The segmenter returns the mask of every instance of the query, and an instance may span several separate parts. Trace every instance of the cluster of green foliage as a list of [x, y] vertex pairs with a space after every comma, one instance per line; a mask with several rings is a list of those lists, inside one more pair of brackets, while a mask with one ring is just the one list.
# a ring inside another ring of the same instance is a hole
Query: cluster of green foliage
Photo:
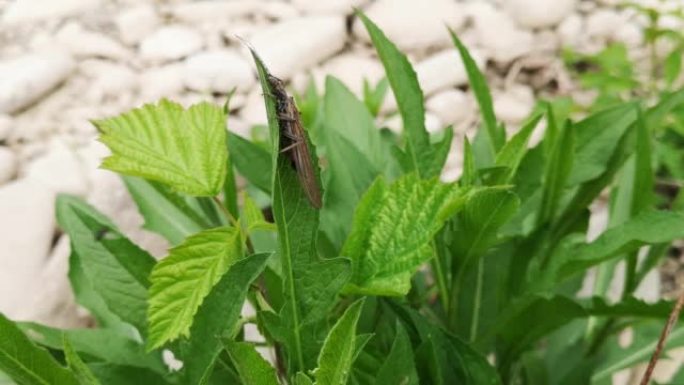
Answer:
[[[264, 63], [254, 54], [268, 114], [270, 141], [249, 140], [225, 131], [225, 109], [205, 103], [186, 108], [165, 100], [95, 123], [112, 154], [102, 165], [121, 174], [145, 221], [145, 228], [162, 235], [174, 246], [160, 263], [125, 237], [110, 220], [76, 197], [60, 196], [57, 203], [57, 218], [72, 244], [69, 275], [77, 302], [91, 312], [99, 327], [91, 329], [62, 330], [0, 318], [0, 367], [16, 384], [189, 384], [303, 385], [308, 384], [609, 384], [612, 373], [648, 359], [671, 305], [667, 301], [647, 305], [632, 295], [645, 275], [656, 264], [673, 239], [684, 237], [684, 211], [654, 209], [652, 144], [648, 131], [660, 126], [666, 113], [679, 105], [684, 93], [673, 94], [648, 109], [637, 102], [623, 103], [576, 122], [558, 119], [550, 105], [510, 137], [495, 117], [487, 84], [465, 47], [452, 32], [482, 112], [482, 127], [471, 144], [467, 139], [462, 150], [464, 172], [456, 184], [439, 182], [453, 138], [451, 127], [434, 137], [425, 130], [423, 96], [410, 62], [369, 19], [359, 13], [385, 68], [404, 126], [403, 136], [376, 128], [373, 116], [386, 86], [365, 87], [366, 103], [359, 101], [339, 80], [327, 78], [323, 96], [312, 89], [298, 102], [311, 137], [310, 148], [322, 161], [312, 159], [325, 194], [321, 211], [310, 205], [288, 155], [280, 151], [278, 119]], [[580, 299], [575, 296], [588, 269], [627, 260], [627, 282], [620, 302], [608, 302], [604, 294], [613, 270], [598, 276], [596, 298]], [[589, 207], [605, 189], [610, 191], [610, 225], [595, 241], [587, 242]], [[616, 343], [619, 331], [631, 326], [635, 341], [625, 350]], [[529, 140], [543, 119], [547, 125], [542, 141], [530, 148]], [[244, 325], [256, 325], [264, 341], [245, 340]], [[183, 364], [180, 370], [170, 371], [161, 358], [171, 354]], [[671, 335], [671, 346], [684, 345], [684, 328], [678, 326]], [[240, 194], [235, 187], [238, 173], [249, 186]], [[245, 300], [255, 309], [254, 315], [240, 313]], [[265, 360], [257, 349], [268, 349], [275, 362]], [[642, 262], [636, 257], [640, 249], [647, 254]]]
[[[655, 5], [649, 6], [628, 2], [624, 7], [634, 10], [636, 14], [648, 21], [643, 33], [642, 48], [646, 54], [646, 60], [639, 60], [647, 67], [639, 69], [640, 63], [633, 58], [624, 44], [611, 44], [597, 54], [590, 55], [582, 54], [568, 50], [564, 54], [566, 63], [574, 72], [583, 88], [597, 92], [596, 98], [586, 110], [594, 112], [620, 104], [638, 97], [652, 104], [675, 93], [682, 84], [682, 58], [684, 50], [684, 32], [664, 25], [663, 21], [667, 18], [684, 23], [684, 10], [681, 6], [665, 12]], [[681, 186], [684, 181], [684, 107], [679, 100], [672, 100], [678, 106], [672, 106], [659, 125], [650, 129], [655, 142], [654, 151], [655, 171], [666, 187], [673, 184]]]

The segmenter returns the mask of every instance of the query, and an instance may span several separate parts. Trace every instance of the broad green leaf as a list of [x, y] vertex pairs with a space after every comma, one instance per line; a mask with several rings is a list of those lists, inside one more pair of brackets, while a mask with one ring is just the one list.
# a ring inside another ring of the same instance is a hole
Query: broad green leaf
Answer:
[[261, 190], [267, 193], [271, 193], [272, 185], [271, 154], [264, 148], [247, 140], [236, 134], [228, 132], [228, 148], [230, 152], [230, 158], [237, 171], [251, 183]]
[[4, 372], [19, 385], [80, 385], [73, 373], [62, 366], [45, 350], [33, 344], [20, 330], [15, 324], [0, 313], [0, 369]]
[[201, 303], [214, 286], [235, 262], [243, 257], [241, 234], [236, 228], [223, 227], [203, 231], [188, 238], [180, 245], [170, 249], [170, 254], [155, 266], [150, 276], [151, 285], [149, 293], [149, 305], [148, 309], [149, 331], [148, 348], [154, 349], [181, 336], [188, 336], [193, 319]]
[[338, 80], [328, 77], [326, 81], [325, 106], [325, 120], [321, 127], [319, 142], [325, 151], [328, 162], [328, 166], [322, 175], [325, 185], [325, 207], [321, 214], [321, 229], [338, 248], [342, 243], [351, 226], [353, 211], [362, 195], [377, 176], [388, 167], [389, 154], [371, 116], [364, 105]]
[[682, 68], [682, 52], [680, 47], [677, 47], [670, 52], [665, 58], [663, 67], [664, 77], [667, 84], [670, 85], [678, 78], [681, 72]]
[[216, 196], [222, 190], [226, 169], [227, 160], [225, 118], [224, 112], [220, 107], [205, 103], [196, 104], [186, 110], [181, 105], [162, 99], [157, 105], [148, 104], [115, 117], [93, 122], [101, 133], [99, 138], [113, 153], [103, 161], [102, 167], [122, 174], [136, 176], [165, 183], [177, 191], [191, 195], [202, 196]]
[[307, 375], [302, 372], [298, 372], [295, 377], [295, 385], [314, 385], [313, 381]]
[[[625, 104], [594, 114], [573, 125], [574, 137], [574, 166], [568, 180], [568, 184], [574, 185], [588, 181], [598, 177], [605, 171], [622, 138], [629, 128], [636, 120], [637, 116], [635, 104]], [[565, 153], [570, 147], [560, 147]]]
[[[265, 103], [271, 138], [272, 152], [272, 206], [273, 214], [278, 230], [278, 255], [280, 256], [283, 300], [284, 304], [278, 316], [269, 316], [268, 320], [270, 328], [285, 348], [288, 371], [292, 373], [312, 368], [320, 341], [316, 333], [317, 328], [303, 323], [305, 318], [312, 323], [324, 320], [328, 313], [319, 310], [329, 308], [334, 304], [338, 292], [346, 282], [350, 272], [349, 262], [341, 259], [329, 260], [321, 262], [317, 254], [316, 241], [318, 234], [319, 211], [311, 205], [292, 165], [291, 159], [280, 151], [280, 128], [272, 91], [267, 80], [268, 72], [257, 53], [252, 51], [264, 96]], [[321, 275], [336, 278], [328, 282], [318, 279], [307, 279], [314, 271]], [[311, 163], [318, 175], [318, 163], [316, 157], [312, 156]], [[312, 155], [317, 154], [307, 136], [306, 141]], [[312, 303], [316, 304], [315, 310], [307, 306]]]
[[552, 264], [559, 267], [555, 281], [553, 281], [553, 274], [548, 274], [552, 282], [569, 277], [599, 263], [606, 261], [622, 253], [633, 251], [646, 244], [653, 244], [669, 242], [675, 239], [684, 238], [684, 213], [678, 212], [656, 211], [646, 211], [627, 221], [604, 232], [592, 243], [582, 245], [575, 249], [566, 250], [558, 255], [554, 256]]
[[[517, 211], [520, 203], [519, 198], [508, 189], [499, 187], [491, 187], [480, 190], [476, 190], [469, 195], [462, 211], [458, 213], [452, 249], [453, 257], [452, 273], [453, 277], [451, 303], [449, 307], [449, 318], [450, 330], [456, 330], [457, 325], [470, 325], [469, 330], [458, 334], [472, 341], [478, 334], [479, 319], [482, 315], [482, 301], [484, 294], [484, 263], [482, 258], [485, 252], [499, 241], [498, 234], [500, 228], [507, 223]], [[475, 268], [474, 291], [464, 290], [465, 278]]]
[[353, 268], [352, 279], [346, 290], [357, 293], [380, 295], [404, 295], [410, 290], [410, 277], [420, 265], [430, 259], [433, 255], [431, 240], [447, 219], [460, 209], [464, 201], [464, 195], [455, 184], [444, 184], [435, 179], [421, 180], [414, 174], [408, 174], [390, 185], [386, 184], [384, 178], [378, 178], [364, 195], [356, 209], [352, 229], [342, 249], [342, 255], [351, 259]]
[[393, 384], [418, 385], [418, 377], [416, 371], [411, 343], [408, 335], [401, 324], [397, 324], [396, 336], [389, 353], [380, 368], [375, 379], [376, 384]]
[[556, 214], [564, 189], [573, 169], [573, 165], [575, 162], [574, 153], [568, 149], [574, 148], [575, 140], [575, 128], [573, 124], [568, 122], [558, 136], [556, 141], [552, 147], [550, 154], [550, 158], [546, 166], [544, 173], [542, 191], [542, 200], [537, 219], [537, 225], [543, 225], [552, 220]]
[[684, 103], [684, 89], [664, 96], [660, 100], [657, 104], [649, 109], [646, 113], [646, 126], [650, 129], [654, 130], [656, 127], [660, 126], [664, 119], [676, 108], [680, 106]]
[[65, 333], [63, 340], [64, 350], [65, 357], [69, 368], [74, 374], [77, 380], [80, 385], [100, 385], [99, 381], [88, 367], [79, 356], [70, 343], [68, 338]]
[[395, 96], [400, 114], [402, 118], [405, 134], [407, 139], [405, 151], [410, 160], [411, 170], [415, 171], [422, 177], [428, 178], [438, 175], [440, 169], [435, 170], [432, 163], [433, 153], [425, 126], [425, 115], [423, 95], [419, 85], [417, 76], [409, 61], [375, 24], [361, 12], [357, 10], [357, 15], [363, 23], [369, 34], [378, 55], [385, 69], [387, 78]]
[[504, 145], [506, 138], [505, 131], [497, 123], [494, 111], [491, 94], [485, 78], [467, 49], [453, 31], [449, 30], [454, 44], [458, 49], [467, 73], [471, 87], [478, 103], [485, 127], [484, 133], [492, 158]]
[[117, 331], [106, 329], [74, 329], [62, 330], [34, 323], [22, 323], [18, 325], [35, 343], [56, 350], [63, 349], [63, 337], [67, 337], [76, 352], [86, 357], [118, 365], [145, 368], [161, 373], [165, 372], [166, 368], [158, 352], [146, 353], [143, 344], [135, 340], [136, 336], [124, 335]]
[[335, 385], [346, 384], [351, 370], [355, 349], [356, 326], [359, 319], [364, 302], [361, 298], [351, 305], [333, 327], [326, 338], [318, 359], [318, 367], [314, 372], [315, 381], [316, 385]]
[[128, 366], [116, 365], [109, 363], [91, 363], [89, 366], [96, 376], [103, 384], [110, 385], [130, 385], [135, 384], [146, 385], [150, 384], [159, 385], [171, 385], [171, 382], [166, 380], [163, 376], [158, 373], [142, 368]]
[[143, 336], [147, 333], [146, 311], [147, 289], [149, 285], [148, 276], [155, 262], [154, 258], [131, 242], [121, 234], [109, 220], [90, 206], [77, 198], [61, 195], [57, 199], [56, 211], [58, 221], [61, 227], [70, 237], [72, 248], [78, 255], [80, 264], [87, 279], [111, 311], [124, 321], [136, 327]]
[[236, 332], [235, 328], [250, 285], [259, 275], [263, 271], [270, 254], [255, 254], [240, 260], [230, 267], [227, 273], [223, 275], [207, 296], [198, 310], [190, 329], [190, 339], [181, 344], [182, 355], [185, 360], [184, 368], [188, 385], [201, 384], [207, 384], [216, 360], [222, 348], [220, 338], [221, 336], [229, 338]]
[[235, 366], [238, 372], [243, 385], [277, 385], [279, 384], [275, 369], [260, 355], [252, 344], [244, 342], [238, 342], [224, 339], [223, 344]]
[[161, 235], [174, 245], [180, 244], [188, 236], [209, 227], [204, 218], [189, 204], [188, 200], [193, 199], [184, 197], [161, 184], [135, 177], [127, 176], [121, 176], [124, 182], [145, 221], [144, 228]]
[[509, 183], [515, 174], [520, 163], [527, 152], [527, 148], [530, 137], [543, 115], [536, 115], [525, 124], [501, 149], [498, 153], [495, 159], [495, 166], [507, 167], [507, 172], [498, 180], [492, 184], [504, 184]]

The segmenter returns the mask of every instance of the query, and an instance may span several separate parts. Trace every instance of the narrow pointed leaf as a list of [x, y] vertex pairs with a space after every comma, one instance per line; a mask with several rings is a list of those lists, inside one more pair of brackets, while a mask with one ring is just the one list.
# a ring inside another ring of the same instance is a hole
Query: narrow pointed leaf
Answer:
[[68, 366], [74, 374], [80, 385], [100, 385], [99, 380], [94, 375], [88, 366], [85, 364], [71, 345], [68, 338], [65, 334], [63, 339], [64, 345], [64, 353]]
[[243, 342], [238, 342], [224, 339], [223, 344], [236, 367], [243, 385], [279, 385], [275, 369], [256, 351], [254, 345]]
[[73, 373], [62, 366], [45, 350], [33, 344], [19, 329], [13, 322], [0, 313], [0, 369], [19, 385], [80, 385]]
[[161, 100], [157, 105], [149, 104], [115, 117], [94, 122], [100, 133], [100, 140], [111, 149], [112, 155], [103, 161], [103, 167], [126, 175], [138, 176], [167, 184], [177, 191], [191, 195], [204, 196], [215, 196], [222, 190], [226, 169], [227, 154], [226, 145], [225, 115], [221, 108], [207, 103], [198, 104], [185, 109], [180, 105], [167, 100]]

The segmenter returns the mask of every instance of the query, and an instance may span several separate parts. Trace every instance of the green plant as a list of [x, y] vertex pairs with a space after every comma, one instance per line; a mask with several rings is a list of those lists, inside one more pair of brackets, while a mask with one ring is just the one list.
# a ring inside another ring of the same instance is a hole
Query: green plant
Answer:
[[[668, 99], [647, 110], [632, 101], [576, 121], [557, 122], [552, 107], [533, 117], [510, 139], [495, 117], [488, 87], [465, 47], [452, 32], [480, 106], [484, 128], [463, 148], [464, 170], [458, 183], [443, 183], [438, 180], [454, 135], [450, 129], [434, 138], [425, 131], [423, 97], [415, 74], [406, 58], [364, 14], [359, 14], [383, 64], [404, 124], [404, 136], [397, 137], [377, 131], [371, 110], [338, 81], [328, 77], [322, 98], [312, 89], [300, 102], [311, 139], [312, 161], [325, 194], [320, 212], [307, 199], [288, 154], [281, 151], [279, 119], [266, 67], [253, 52], [265, 99], [271, 143], [269, 148], [224, 131], [224, 109], [204, 103], [185, 109], [167, 100], [112, 118], [94, 122], [112, 153], [103, 166], [121, 173], [145, 220], [145, 227], [166, 237], [173, 247], [160, 263], [125, 237], [112, 222], [81, 200], [63, 195], [57, 201], [57, 218], [72, 242], [69, 277], [78, 303], [90, 310], [99, 325], [96, 329], [62, 330], [0, 318], [0, 368], [19, 384], [478, 384], [604, 384], [615, 371], [647, 359], [653, 347], [652, 332], [660, 329], [672, 305], [665, 301], [649, 305], [632, 297], [635, 287], [673, 239], [684, 236], [684, 211], [655, 211], [652, 198], [651, 146], [644, 128], [674, 104]], [[645, 264], [629, 263], [631, 280], [620, 302], [610, 304], [602, 293], [589, 300], [574, 296], [587, 269], [606, 262], [629, 260], [645, 245], [651, 248]], [[586, 241], [590, 204], [606, 189], [611, 190], [611, 226], [592, 243]], [[250, 190], [269, 197], [265, 206], [236, 189], [236, 174], [246, 178]], [[618, 349], [616, 334], [628, 327], [634, 328], [635, 341], [628, 350]], [[530, 136], [544, 117], [548, 126], [541, 144], [528, 149]], [[161, 362], [165, 349], [184, 363], [181, 371], [171, 371]], [[246, 341], [243, 325], [256, 324], [265, 342]], [[684, 345], [684, 328], [675, 328], [670, 346]], [[253, 316], [239, 314], [245, 300], [257, 311]], [[264, 347], [274, 355], [274, 363], [267, 362], [256, 350]]]

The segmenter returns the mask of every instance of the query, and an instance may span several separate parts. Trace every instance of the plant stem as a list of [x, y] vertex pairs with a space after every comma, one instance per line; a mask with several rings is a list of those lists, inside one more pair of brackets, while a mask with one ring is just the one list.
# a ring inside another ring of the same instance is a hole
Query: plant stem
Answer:
[[[212, 198], [216, 204], [220, 209], [226, 219], [235, 227], [241, 232], [243, 232], [242, 228], [238, 222], [223, 204], [217, 196], [213, 196]], [[254, 254], [254, 249], [248, 234], [244, 234], [245, 243], [249, 254]]]
[[665, 326], [662, 331], [654, 352], [650, 360], [647, 368], [639, 385], [647, 385], [664, 346], [667, 337], [679, 318], [682, 308], [684, 305], [684, 292], [682, 290]]
[[436, 243], [433, 238], [431, 244], [432, 248], [434, 257], [432, 261], [433, 269], [433, 273], [435, 274], [439, 292], [441, 303], [444, 310], [445, 314], [449, 314], [449, 302], [450, 304], [449, 292], [447, 288], [445, 272], [442, 263], [439, 252], [438, 252]]

